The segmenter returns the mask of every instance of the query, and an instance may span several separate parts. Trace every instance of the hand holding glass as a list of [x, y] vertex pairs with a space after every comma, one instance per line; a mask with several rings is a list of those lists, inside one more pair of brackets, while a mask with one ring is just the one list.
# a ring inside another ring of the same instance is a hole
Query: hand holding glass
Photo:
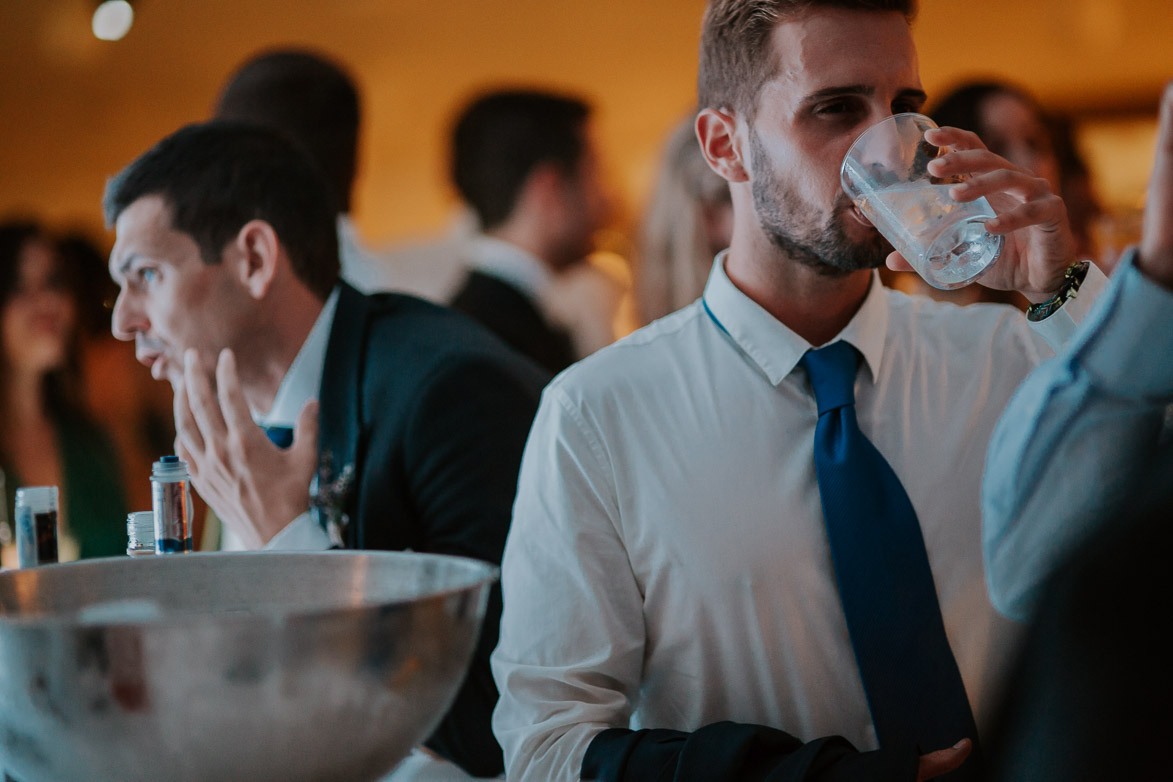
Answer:
[[983, 223], [997, 215], [984, 197], [968, 202], [958, 202], [948, 192], [958, 180], [934, 178], [927, 170], [928, 162], [946, 151], [925, 141], [924, 132], [938, 126], [927, 116], [905, 112], [888, 118], [866, 130], [849, 149], [841, 168], [841, 185], [863, 214], [930, 285], [943, 290], [954, 289], [970, 283], [998, 257], [1005, 238], [987, 233]]

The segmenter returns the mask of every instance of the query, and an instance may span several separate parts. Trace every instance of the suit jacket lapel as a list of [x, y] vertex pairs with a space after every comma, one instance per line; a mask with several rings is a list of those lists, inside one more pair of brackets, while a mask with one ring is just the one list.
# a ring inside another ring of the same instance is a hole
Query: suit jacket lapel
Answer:
[[[362, 432], [362, 371], [366, 342], [365, 334], [370, 300], [348, 285], [340, 282], [340, 292], [326, 353], [319, 395], [319, 492], [323, 480], [336, 481], [348, 465], [353, 469], [352, 489], [361, 473], [359, 461]], [[358, 503], [357, 491], [345, 491], [341, 510], [348, 516], [350, 522], [342, 532], [347, 547], [358, 547], [357, 513]]]

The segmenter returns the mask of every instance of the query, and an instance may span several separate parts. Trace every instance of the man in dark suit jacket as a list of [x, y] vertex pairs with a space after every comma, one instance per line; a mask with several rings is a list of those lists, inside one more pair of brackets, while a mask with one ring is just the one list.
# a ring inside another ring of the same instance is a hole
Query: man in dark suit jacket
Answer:
[[[567, 330], [549, 321], [540, 308], [540, 299], [532, 298], [510, 283], [490, 273], [473, 268], [451, 304], [453, 308], [471, 316], [511, 346], [551, 372], [561, 371], [575, 361], [576, 357], [570, 334]], [[484, 246], [484, 240], [477, 238], [471, 243], [476, 253]]]
[[[338, 254], [333, 205], [318, 172], [298, 148], [272, 130], [228, 123], [189, 126], [166, 138], [110, 181], [104, 203], [107, 219], [118, 229], [110, 272], [121, 288], [112, 321], [115, 335], [136, 341], [136, 353], [158, 379], [168, 378], [176, 392], [177, 451], [189, 464], [195, 486], [218, 514], [250, 547], [401, 549], [463, 555], [499, 562], [509, 521], [518, 465], [545, 374], [459, 314], [401, 295], [364, 296], [338, 281]], [[501, 599], [495, 593], [472, 671], [429, 746], [478, 776], [497, 774], [502, 757], [489, 729], [489, 716], [497, 696], [486, 661], [496, 639]], [[310, 485], [316, 478], [319, 509], [311, 514]]]
[[469, 242], [466, 261], [470, 270], [467, 280], [450, 304], [477, 319], [505, 341], [552, 372], [560, 371], [577, 358], [569, 335], [551, 313], [550, 286], [554, 275], [585, 259], [593, 249], [593, 234], [603, 225], [609, 209], [588, 128], [589, 106], [580, 100], [537, 91], [514, 90], [489, 93], [477, 99], [464, 110], [453, 132], [452, 177], [459, 191], [476, 214], [483, 234]]

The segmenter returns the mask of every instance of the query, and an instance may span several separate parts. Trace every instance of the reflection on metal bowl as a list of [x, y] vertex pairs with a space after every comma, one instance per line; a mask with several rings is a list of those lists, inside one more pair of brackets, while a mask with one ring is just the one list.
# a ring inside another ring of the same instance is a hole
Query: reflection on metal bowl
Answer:
[[108, 559], [0, 573], [0, 768], [22, 782], [240, 781], [377, 780], [432, 732], [454, 697], [473, 654], [495, 569], [484, 563], [452, 557], [390, 552], [328, 552], [324, 553], [216, 553], [132, 559]]

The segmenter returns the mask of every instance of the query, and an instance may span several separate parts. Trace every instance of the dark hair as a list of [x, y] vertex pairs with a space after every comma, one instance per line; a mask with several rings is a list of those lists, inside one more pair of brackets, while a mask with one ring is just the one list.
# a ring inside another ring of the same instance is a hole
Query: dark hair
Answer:
[[580, 99], [531, 90], [510, 90], [488, 93], [474, 100], [461, 114], [454, 128], [452, 140], [452, 179], [463, 197], [478, 215], [482, 228], [490, 229], [503, 223], [512, 213], [527, 177], [540, 164], [554, 162], [570, 173], [581, 160], [584, 149], [584, 127], [590, 112], [590, 106]]
[[284, 136], [268, 128], [220, 121], [186, 126], [159, 142], [108, 182], [103, 202], [106, 221], [112, 226], [120, 214], [138, 199], [152, 195], [161, 195], [171, 210], [172, 227], [191, 236], [199, 246], [202, 259], [206, 264], [219, 264], [224, 247], [248, 221], [260, 218], [272, 226], [291, 261], [294, 273], [315, 294], [324, 299], [336, 283], [339, 275], [339, 257], [335, 210], [325, 182], [305, 153]]
[[938, 125], [955, 127], [976, 133], [981, 137], [985, 136], [986, 130], [981, 118], [981, 106], [989, 98], [996, 95], [1010, 95], [1018, 98], [1031, 107], [1042, 117], [1043, 112], [1034, 99], [1023, 90], [1009, 84], [995, 81], [976, 81], [961, 85], [948, 92], [933, 108], [930, 115]]
[[113, 305], [118, 295], [118, 288], [109, 275], [106, 256], [94, 241], [84, 233], [75, 231], [61, 236], [56, 240], [56, 250], [63, 264], [65, 273], [71, 282], [77, 303], [78, 326], [81, 333], [87, 336], [110, 336]]
[[[16, 296], [21, 273], [22, 256], [26, 246], [35, 241], [43, 242], [52, 249], [53, 242], [35, 221], [16, 219], [0, 222], [0, 314]], [[63, 365], [45, 376], [42, 392], [46, 409], [55, 420], [81, 414], [79, 349], [76, 330], [69, 337], [66, 349], [66, 359]], [[76, 293], [64, 276], [61, 258], [55, 255], [62, 289], [76, 302]], [[8, 402], [4, 385], [0, 383], [0, 415], [4, 415]], [[0, 375], [9, 373], [8, 358], [0, 348]], [[0, 453], [4, 444], [0, 441]]]
[[215, 109], [215, 118], [263, 125], [281, 131], [303, 146], [321, 169], [332, 189], [340, 212], [349, 212], [351, 192], [356, 169], [357, 146], [360, 121], [360, 98], [354, 82], [343, 68], [320, 55], [301, 50], [277, 50], [258, 55], [239, 67], [222, 91]]
[[911, 24], [916, 12], [916, 0], [711, 0], [704, 16], [698, 69], [698, 99], [701, 108], [730, 108], [752, 118], [758, 94], [763, 84], [773, 75], [776, 64], [769, 55], [768, 44], [771, 33], [778, 24], [810, 10], [821, 8], [836, 8], [869, 12], [892, 11], [902, 13]]
[[43, 232], [34, 221], [20, 219], [11, 219], [0, 223], [0, 310], [2, 310], [15, 295], [18, 282], [20, 278], [20, 269], [21, 255], [26, 245], [32, 240], [43, 239]]
[[1050, 146], [1046, 153], [1054, 158], [1058, 179], [1056, 185], [1066, 205], [1069, 221], [1078, 246], [1084, 251], [1095, 245], [1091, 235], [1093, 223], [1102, 210], [1095, 195], [1088, 168], [1081, 156], [1074, 140], [1070, 120], [1066, 117], [1049, 112], [1024, 88], [1011, 83], [994, 80], [967, 81], [956, 87], [935, 105], [930, 115], [939, 125], [956, 127], [974, 132], [996, 152], [1002, 153], [996, 146], [996, 140], [983, 120], [983, 105], [995, 96], [1011, 96], [1027, 106], [1035, 115], [1045, 131], [1045, 137]]

